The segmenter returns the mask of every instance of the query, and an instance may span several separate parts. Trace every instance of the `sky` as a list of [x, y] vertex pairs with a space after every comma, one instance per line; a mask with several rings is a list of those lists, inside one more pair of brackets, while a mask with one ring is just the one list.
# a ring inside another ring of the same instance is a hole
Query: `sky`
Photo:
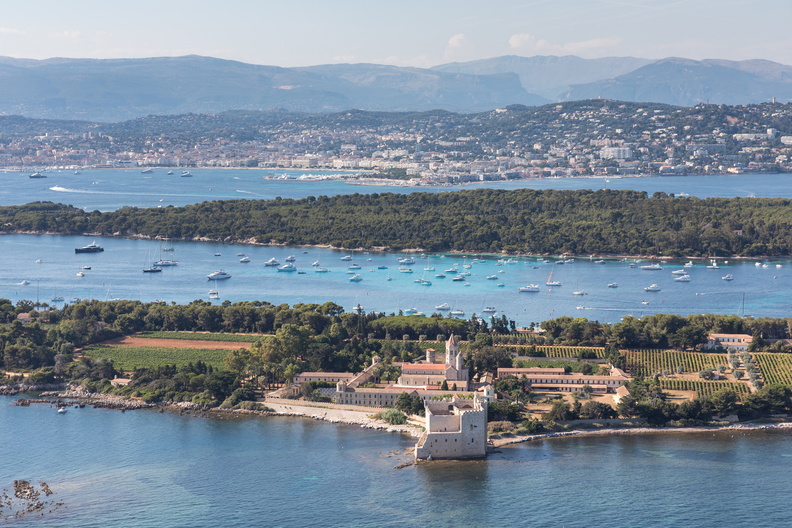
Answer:
[[792, 66], [792, 0], [330, 0], [0, 0], [0, 56], [39, 59], [55, 57], [108, 58], [203, 55], [257, 64], [288, 67], [338, 63], [374, 63], [421, 67], [510, 55], [575, 55], [585, 58], [624, 56], [657, 59], [674, 56], [699, 60], [709, 58], [734, 60], [765, 59]]

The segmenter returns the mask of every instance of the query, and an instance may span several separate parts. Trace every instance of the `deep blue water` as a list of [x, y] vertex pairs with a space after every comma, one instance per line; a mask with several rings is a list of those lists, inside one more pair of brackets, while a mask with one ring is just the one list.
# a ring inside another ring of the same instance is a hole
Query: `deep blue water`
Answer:
[[[287, 174], [295, 177], [303, 173], [299, 171], [234, 169], [193, 169], [193, 178], [181, 178], [177, 169], [173, 175], [167, 175], [165, 169], [156, 169], [150, 174], [142, 174], [140, 170], [122, 169], [94, 169], [75, 174], [69, 171], [47, 173], [46, 179], [29, 179], [27, 173], [0, 173], [0, 205], [16, 205], [37, 201], [64, 203], [88, 210], [112, 211], [124, 206], [153, 207], [172, 205], [179, 206], [213, 200], [244, 199], [301, 198], [311, 196], [362, 193], [381, 193], [442, 192], [481, 188], [507, 189], [595, 189], [637, 190], [649, 193], [661, 192], [702, 197], [779, 197], [792, 198], [792, 174], [758, 174], [691, 176], [665, 176], [618, 178], [552, 178], [480, 183], [449, 187], [413, 187], [352, 185], [339, 181], [299, 181], [262, 178]], [[328, 174], [332, 171], [313, 171], [312, 174]]]
[[393, 467], [411, 459], [406, 453], [415, 440], [405, 436], [297, 418], [205, 418], [147, 411], [121, 412], [83, 408], [58, 416], [50, 406], [13, 407], [11, 397], [0, 397], [0, 489], [11, 489], [15, 478], [48, 483], [63, 506], [52, 514], [9, 522], [9, 526], [82, 527], [346, 526], [359, 527], [392, 526], [669, 526], [788, 526], [792, 518], [785, 502], [792, 488], [788, 475], [792, 469], [792, 433], [777, 431], [578, 438], [549, 440], [509, 447], [483, 461], [437, 462], [397, 470]]

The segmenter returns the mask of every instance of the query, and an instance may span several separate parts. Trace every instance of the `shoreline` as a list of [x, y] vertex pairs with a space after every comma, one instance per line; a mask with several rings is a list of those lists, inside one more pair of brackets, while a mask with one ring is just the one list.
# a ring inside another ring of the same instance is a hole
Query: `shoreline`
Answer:
[[623, 428], [625, 429], [610, 428], [594, 430], [567, 431], [496, 439], [492, 441], [492, 447], [499, 448], [522, 443], [554, 438], [600, 436], [643, 435], [664, 434], [683, 434], [740, 431], [787, 429], [792, 430], [792, 422], [782, 422], [778, 423], [753, 423], [733, 424], [721, 426], [664, 427], [653, 428], [649, 427]]

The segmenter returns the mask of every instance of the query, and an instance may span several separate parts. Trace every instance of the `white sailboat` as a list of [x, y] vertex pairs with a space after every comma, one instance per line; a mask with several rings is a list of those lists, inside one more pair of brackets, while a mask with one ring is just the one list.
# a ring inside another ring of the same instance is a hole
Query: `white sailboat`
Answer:
[[551, 271], [546, 282], [546, 286], [551, 287], [557, 286], [561, 286], [563, 284], [559, 281], [555, 280], [553, 280], [553, 272], [551, 269]]

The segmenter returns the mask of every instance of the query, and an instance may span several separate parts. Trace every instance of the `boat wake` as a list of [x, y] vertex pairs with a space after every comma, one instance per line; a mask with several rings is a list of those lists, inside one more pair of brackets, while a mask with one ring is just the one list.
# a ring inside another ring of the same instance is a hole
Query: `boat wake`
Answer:
[[[60, 186], [53, 186], [48, 189], [55, 192], [87, 194], [102, 195], [117, 195], [122, 196], [126, 195], [135, 196], [151, 196], [160, 197], [164, 196], [175, 197], [182, 197], [186, 196], [199, 197], [204, 197], [208, 195], [204, 194], [174, 193], [154, 193], [132, 192], [124, 192], [102, 191], [79, 189], [68, 188]], [[232, 197], [230, 196], [220, 196], [223, 197]], [[213, 195], [216, 200], [217, 196]]]

